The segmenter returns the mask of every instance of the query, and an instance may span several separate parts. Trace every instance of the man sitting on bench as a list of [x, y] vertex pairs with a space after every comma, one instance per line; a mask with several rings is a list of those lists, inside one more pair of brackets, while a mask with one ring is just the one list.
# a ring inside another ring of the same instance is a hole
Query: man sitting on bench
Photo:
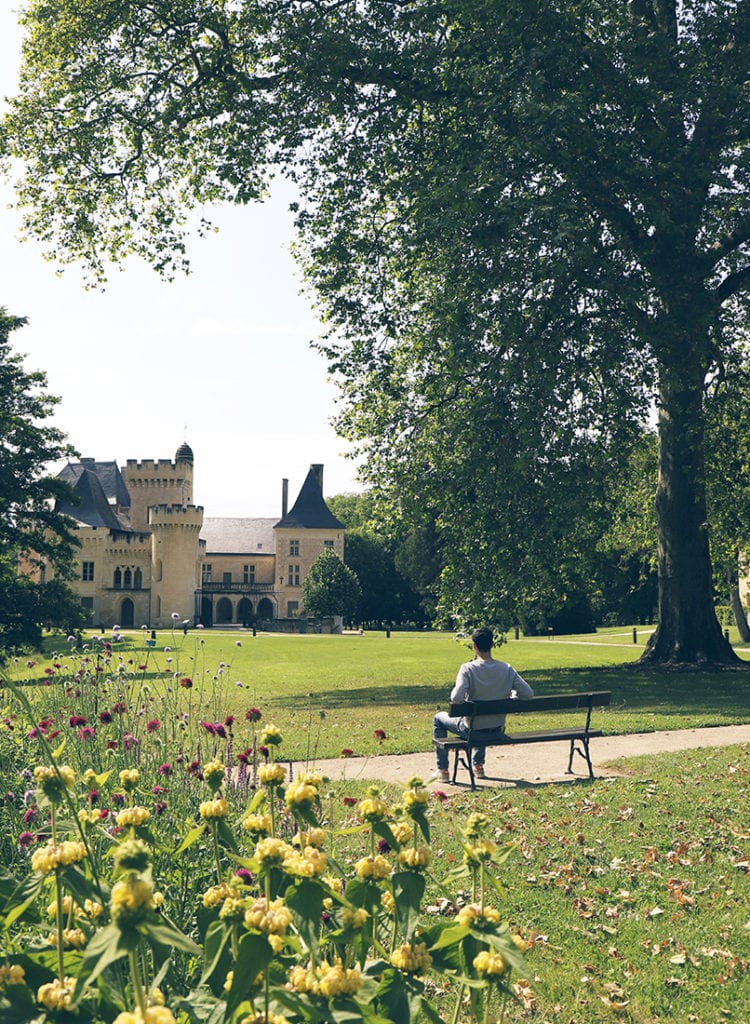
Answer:
[[[521, 698], [533, 697], [533, 690], [525, 680], [507, 663], [493, 659], [491, 653], [494, 641], [493, 631], [487, 627], [481, 627], [472, 632], [472, 643], [475, 656], [474, 660], [461, 665], [450, 698], [451, 703], [505, 699], [514, 696]], [[468, 739], [469, 723], [463, 718], [452, 717], [446, 712], [439, 712], [434, 716], [433, 739], [445, 739], [449, 732]], [[504, 731], [505, 715], [487, 716], [491, 727], [473, 732], [473, 740], [484, 735], [489, 740], [497, 739]], [[442, 781], [450, 782], [448, 752], [442, 745], [436, 747], [437, 766]], [[484, 745], [473, 745], [473, 763], [475, 777], [485, 778], [484, 764], [486, 749]]]

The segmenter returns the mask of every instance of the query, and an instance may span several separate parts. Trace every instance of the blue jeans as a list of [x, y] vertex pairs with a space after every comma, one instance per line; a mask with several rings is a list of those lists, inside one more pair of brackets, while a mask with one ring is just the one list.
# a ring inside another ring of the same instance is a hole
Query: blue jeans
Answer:
[[[449, 733], [457, 735], [464, 739], [468, 739], [469, 731], [462, 718], [452, 717], [446, 712], [439, 712], [434, 716], [433, 727], [433, 739], [445, 739]], [[484, 765], [486, 749], [484, 745], [473, 743], [472, 748], [472, 758], [474, 766]], [[440, 746], [436, 746], [437, 767], [439, 771], [447, 770], [449, 766], [449, 755], [447, 750]], [[498, 738], [504, 732], [503, 728], [483, 730], [474, 730], [473, 738], [484, 737], [488, 740]]]

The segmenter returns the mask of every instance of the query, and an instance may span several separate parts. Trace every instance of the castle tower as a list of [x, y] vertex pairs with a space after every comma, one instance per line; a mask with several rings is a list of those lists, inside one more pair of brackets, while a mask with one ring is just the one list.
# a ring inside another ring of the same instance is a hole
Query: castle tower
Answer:
[[166, 459], [153, 462], [128, 459], [123, 474], [126, 485], [130, 495], [130, 520], [133, 530], [146, 530], [148, 526], [148, 510], [150, 506], [163, 505], [174, 505], [187, 506], [191, 504], [193, 492], [193, 473], [194, 455], [189, 445], [184, 443], [177, 449], [174, 462]]
[[151, 588], [151, 623], [156, 627], [168, 627], [174, 624], [172, 614], [177, 613], [180, 620], [189, 620], [192, 624], [195, 614], [195, 594], [200, 585], [199, 535], [203, 524], [203, 508], [199, 506], [187, 506], [180, 504], [161, 504], [150, 506], [148, 510], [148, 524], [151, 534], [152, 583]]

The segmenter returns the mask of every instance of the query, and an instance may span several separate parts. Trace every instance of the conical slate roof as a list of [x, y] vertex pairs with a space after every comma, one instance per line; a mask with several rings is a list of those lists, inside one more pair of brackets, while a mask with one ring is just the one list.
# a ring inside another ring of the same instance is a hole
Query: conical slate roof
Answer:
[[85, 459], [77, 463], [67, 463], [58, 476], [74, 488], [85, 469], [92, 471], [98, 479], [108, 502], [122, 508], [130, 508], [131, 502], [130, 495], [117, 463], [113, 461], [96, 461], [92, 459]]
[[326, 529], [344, 530], [344, 526], [330, 511], [323, 497], [320, 481], [322, 466], [311, 466], [294, 505], [276, 524], [274, 528], [291, 528]]
[[68, 479], [79, 499], [79, 504], [60, 503], [58, 511], [87, 526], [123, 531], [125, 528], [115, 514], [108, 501], [97, 473], [84, 465], [74, 482]]

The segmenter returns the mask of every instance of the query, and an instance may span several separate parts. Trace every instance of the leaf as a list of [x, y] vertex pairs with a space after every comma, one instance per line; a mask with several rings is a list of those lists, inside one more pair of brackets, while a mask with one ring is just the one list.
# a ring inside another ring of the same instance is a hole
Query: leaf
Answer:
[[164, 917], [154, 920], [148, 920], [142, 925], [143, 933], [155, 943], [162, 946], [177, 948], [194, 955], [199, 955], [201, 951], [198, 945]]
[[320, 884], [309, 880], [303, 880], [286, 891], [286, 903], [293, 915], [295, 927], [309, 950], [316, 955], [319, 947], [319, 933], [321, 917], [323, 907], [324, 891]]
[[13, 923], [21, 917], [40, 892], [44, 882], [44, 876], [37, 871], [27, 876], [14, 890], [8, 900], [8, 910], [5, 915], [4, 928], [9, 929]]
[[265, 936], [254, 932], [249, 932], [243, 936], [239, 943], [238, 954], [234, 963], [232, 983], [227, 998], [225, 1019], [231, 1019], [232, 1014], [237, 1007], [249, 994], [259, 973], [266, 970], [273, 957], [273, 951]]
[[193, 845], [205, 832], [205, 825], [200, 825], [190, 830], [179, 847], [174, 851], [174, 857], [178, 856]]
[[419, 921], [421, 904], [425, 889], [425, 877], [419, 873], [412, 871], [405, 871], [394, 874], [392, 878], [393, 892], [395, 900], [395, 912], [402, 936], [405, 943], [411, 941]]
[[140, 938], [136, 932], [123, 932], [114, 924], [110, 924], [95, 933], [86, 948], [78, 974], [74, 995], [74, 1003], [79, 1000], [86, 986], [94, 981], [108, 966], [126, 955], [133, 949], [137, 948]]
[[424, 987], [422, 983], [413, 978], [405, 976], [393, 968], [388, 968], [384, 972], [377, 990], [377, 998], [386, 1011], [391, 1021], [398, 1022], [416, 1021], [421, 1004]]
[[[201, 978], [201, 985], [205, 984], [212, 976], [218, 964], [231, 936], [231, 927], [226, 922], [219, 920], [214, 920], [209, 925], [206, 931], [203, 945], [204, 963], [204, 968]], [[223, 984], [223, 979], [219, 979], [219, 991], [214, 990], [214, 994], [218, 996], [221, 992], [220, 988]]]

